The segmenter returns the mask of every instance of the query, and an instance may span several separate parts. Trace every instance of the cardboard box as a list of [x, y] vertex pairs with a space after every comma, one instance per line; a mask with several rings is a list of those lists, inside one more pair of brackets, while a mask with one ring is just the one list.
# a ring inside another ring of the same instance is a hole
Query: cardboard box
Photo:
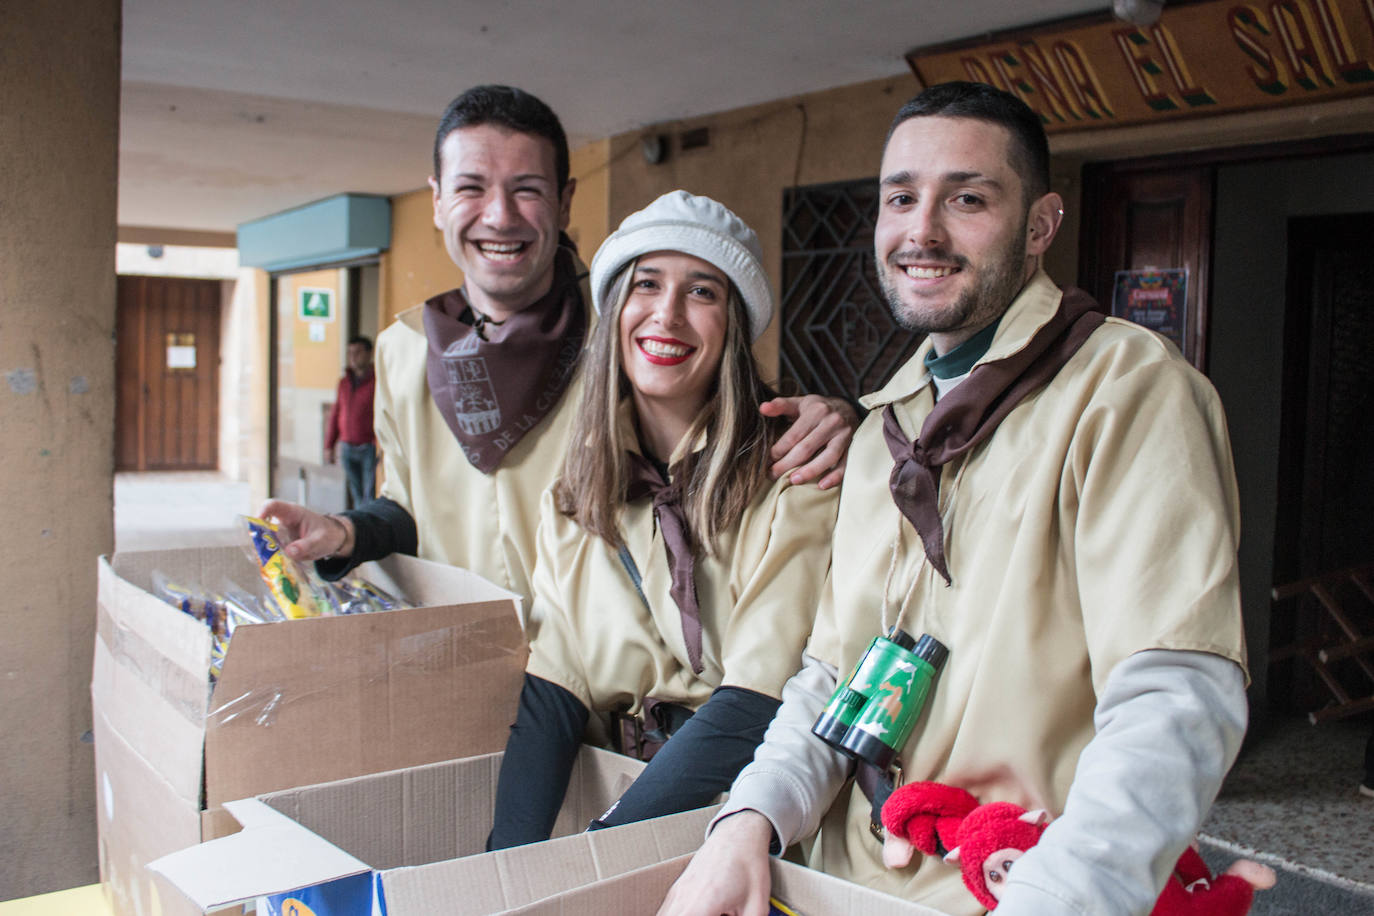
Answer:
[[292, 912], [291, 901], [299, 901], [317, 916], [417, 916], [497, 913], [697, 849], [715, 807], [594, 832], [582, 832], [591, 820], [601, 815], [644, 768], [640, 761], [585, 746], [578, 755], [552, 841], [490, 853], [482, 852], [493, 818], [500, 753], [263, 795], [225, 806], [244, 824], [242, 832], [161, 858], [149, 866], [206, 911], [264, 896], [274, 897], [267, 912]]
[[[800, 916], [944, 916], [940, 911], [910, 902], [774, 857], [770, 862], [773, 895]], [[688, 854], [617, 877], [587, 885], [510, 911], [511, 916], [589, 916], [653, 916], [670, 888], [686, 867], [692, 856]]]
[[208, 680], [210, 637], [204, 624], [177, 611], [150, 593], [152, 571], [215, 588], [226, 577], [246, 583], [258, 574], [243, 550], [226, 548], [125, 553], [99, 560], [97, 631], [92, 686], [101, 877], [112, 907], [123, 916], [196, 912], [175, 894], [160, 892], [143, 866], [160, 856], [238, 828], [222, 803], [280, 789], [501, 750], [514, 717], [527, 653], [513, 595], [466, 571], [398, 555], [362, 568], [363, 575], [425, 606], [383, 613], [289, 621], [241, 627], [231, 642], [213, 697]]

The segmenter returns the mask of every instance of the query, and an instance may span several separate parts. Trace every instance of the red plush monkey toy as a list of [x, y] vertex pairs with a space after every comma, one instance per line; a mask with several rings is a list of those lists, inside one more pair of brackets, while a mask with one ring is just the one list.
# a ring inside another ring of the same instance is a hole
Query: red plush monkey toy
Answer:
[[[981, 805], [964, 789], [933, 782], [908, 783], [895, 791], [883, 807], [882, 820], [888, 835], [884, 845], [884, 862], [889, 868], [907, 865], [914, 849], [960, 867], [965, 885], [986, 908], [995, 910], [1013, 862], [1038, 842], [1049, 821], [1044, 810], [1030, 811], [1005, 801]], [[1238, 860], [1223, 875], [1213, 876], [1196, 850], [1190, 847], [1181, 855], [1150, 916], [1243, 916], [1249, 912], [1255, 890], [1269, 888], [1276, 882], [1272, 869], [1248, 860]]]

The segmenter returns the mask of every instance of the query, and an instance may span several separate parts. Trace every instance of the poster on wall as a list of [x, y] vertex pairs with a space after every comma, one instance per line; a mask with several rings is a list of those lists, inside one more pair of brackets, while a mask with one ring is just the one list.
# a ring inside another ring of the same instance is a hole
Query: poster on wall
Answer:
[[334, 317], [333, 301], [334, 291], [330, 289], [303, 287], [297, 291], [298, 301], [298, 317], [304, 321], [331, 321]]
[[1160, 269], [1146, 268], [1116, 271], [1115, 275], [1111, 314], [1138, 324], [1163, 335], [1173, 341], [1180, 351], [1185, 352], [1188, 270], [1184, 268]]

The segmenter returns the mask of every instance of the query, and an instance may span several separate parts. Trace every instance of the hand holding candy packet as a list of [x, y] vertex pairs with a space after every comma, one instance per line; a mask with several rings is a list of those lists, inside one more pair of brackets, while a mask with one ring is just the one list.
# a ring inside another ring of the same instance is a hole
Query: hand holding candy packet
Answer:
[[258, 569], [268, 591], [287, 619], [298, 619], [320, 616], [329, 606], [329, 601], [316, 587], [307, 571], [296, 561], [287, 556], [279, 536], [279, 526], [267, 520], [239, 515], [238, 520], [248, 534], [250, 542], [245, 548]]
[[313, 569], [286, 556], [278, 525], [258, 518], [238, 516], [239, 524], [249, 537], [244, 549], [262, 581], [249, 590], [226, 577], [217, 591], [204, 588], [200, 583], [173, 579], [158, 569], [152, 572], [152, 591], [168, 604], [206, 624], [211, 633], [210, 683], [217, 681], [232, 636], [238, 626], [323, 616], [347, 615], [405, 608], [414, 606], [354, 573], [343, 580], [331, 583], [321, 580]]

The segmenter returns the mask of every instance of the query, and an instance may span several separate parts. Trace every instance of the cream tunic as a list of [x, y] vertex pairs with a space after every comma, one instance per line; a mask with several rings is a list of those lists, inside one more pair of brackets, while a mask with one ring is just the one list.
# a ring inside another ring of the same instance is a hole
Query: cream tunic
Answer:
[[[838, 501], [836, 489], [822, 491], [813, 485], [791, 486], [784, 478], [763, 491], [744, 512], [737, 529], [721, 538], [716, 555], [697, 557], [695, 577], [702, 627], [702, 673], [692, 673], [678, 609], [669, 592], [671, 581], [664, 543], [647, 496], [625, 505], [621, 518], [622, 533], [642, 577], [642, 587], [650, 609], [646, 609], [615, 549], [555, 509], [551, 490], [543, 496], [530, 624], [531, 655], [526, 671], [566, 688], [596, 714], [615, 709], [638, 714], [645, 696], [699, 709], [718, 686], [740, 687], [778, 698], [785, 681], [798, 669], [828, 564], [831, 533]], [[606, 715], [593, 715], [593, 722], [606, 729]], [[605, 741], [594, 723], [591, 740]]]
[[[424, 305], [404, 311], [377, 339], [374, 420], [377, 443], [383, 452], [385, 477], [380, 495], [401, 504], [416, 521], [419, 557], [466, 568], [518, 594], [529, 604], [540, 496], [558, 474], [580, 394], [575, 378], [554, 408], [511, 448], [493, 474], [484, 474], [469, 463], [434, 402], [426, 378], [427, 343], [422, 320]], [[587, 304], [589, 334], [595, 318]], [[591, 303], [583, 283], [584, 303]]]
[[[864, 399], [873, 412], [855, 435], [835, 533], [832, 578], [824, 594], [809, 652], [847, 675], [887, 616], [914, 636], [929, 632], [950, 648], [950, 656], [902, 757], [906, 780], [935, 780], [965, 787], [983, 802], [1006, 800], [1060, 814], [1082, 749], [1093, 736], [1094, 705], [1115, 665], [1138, 651], [1157, 648], [1210, 652], [1245, 665], [1236, 558], [1239, 520], [1233, 468], [1221, 405], [1211, 385], [1162, 338], [1135, 326], [1109, 318], [1047, 386], [1013, 409], [986, 444], [942, 468], [940, 500], [952, 586], [947, 587], [925, 561], [918, 535], [900, 516], [887, 489], [892, 460], [883, 440], [881, 409], [892, 402], [905, 433], [914, 438], [935, 400], [922, 348], [884, 389]], [[869, 803], [857, 789], [843, 793], [824, 819], [814, 864], [832, 873], [954, 913], [982, 912], [961, 884], [959, 869], [936, 862], [888, 871], [868, 827]], [[1042, 273], [1034, 277], [1003, 318], [983, 363], [1019, 350], [1058, 307], [1059, 289]]]

